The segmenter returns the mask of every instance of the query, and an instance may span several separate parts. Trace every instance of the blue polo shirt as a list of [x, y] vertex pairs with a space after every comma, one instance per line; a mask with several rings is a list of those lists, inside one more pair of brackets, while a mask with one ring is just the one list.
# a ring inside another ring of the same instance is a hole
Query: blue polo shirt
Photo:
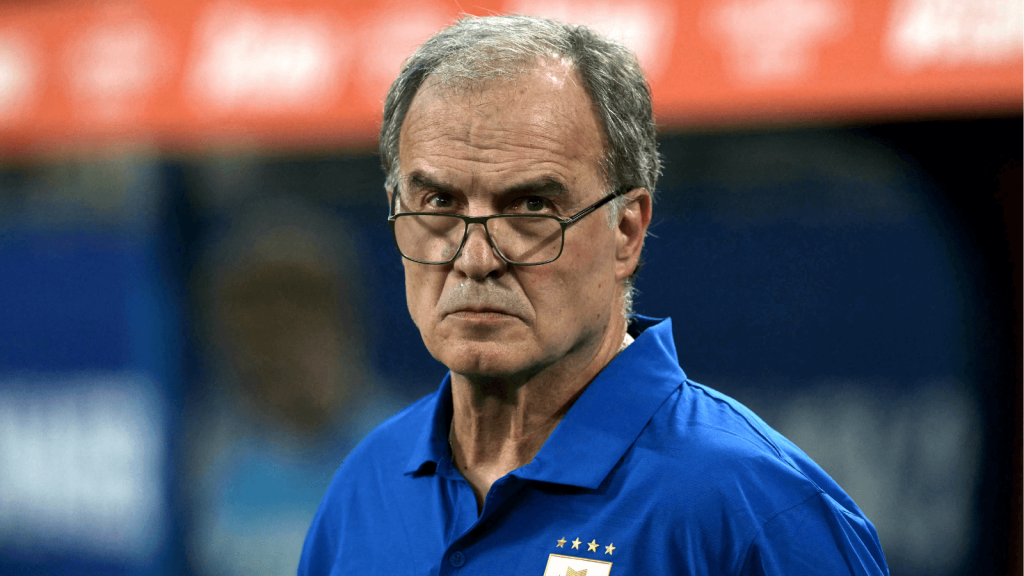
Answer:
[[342, 464], [316, 515], [306, 539], [298, 571], [299, 576], [374, 574], [442, 575], [593, 576], [618, 575], [889, 574], [875, 529], [849, 496], [809, 457], [735, 400], [688, 380], [678, 364], [670, 322], [638, 317], [629, 329], [637, 340], [614, 359], [587, 387], [531, 462], [493, 483], [479, 517], [473, 490], [452, 464], [447, 438], [453, 411], [449, 375], [438, 391], [407, 408], [374, 431]]

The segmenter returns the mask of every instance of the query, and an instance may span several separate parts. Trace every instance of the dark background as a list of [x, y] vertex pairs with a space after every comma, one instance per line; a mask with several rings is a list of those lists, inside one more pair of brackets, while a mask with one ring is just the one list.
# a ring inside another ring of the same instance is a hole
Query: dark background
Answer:
[[[1019, 574], [1021, 570], [1021, 311], [1022, 119], [1015, 117], [662, 135], [664, 163], [635, 309], [640, 314], [672, 317], [680, 361], [690, 378], [735, 396], [791, 438], [836, 477], [876, 524], [893, 574]], [[0, 390], [22, 390], [27, 373], [37, 380], [72, 374], [147, 370], [159, 375], [154, 386], [163, 399], [158, 418], [166, 446], [155, 557], [132, 563], [118, 557], [77, 553], [62, 543], [42, 547], [0, 535], [0, 573], [184, 574], [204, 571], [190, 550], [196, 528], [194, 503], [182, 494], [192, 482], [188, 438], [191, 409], [208, 401], [209, 372], [195, 278], [209, 249], [246, 207], [271, 197], [298, 198], [344, 227], [358, 261], [359, 309], [368, 365], [396, 398], [426, 395], [438, 385], [445, 369], [428, 356], [406, 311], [401, 263], [389, 235], [379, 162], [374, 155], [275, 156], [251, 154], [214, 157], [147, 157], [125, 160], [7, 166], [0, 178], [0, 298], [7, 316], [0, 328]], [[131, 174], [150, 200], [105, 212], [55, 217], [78, 188], [89, 189], [94, 172]], [[915, 543], [916, 520], [931, 540]]]

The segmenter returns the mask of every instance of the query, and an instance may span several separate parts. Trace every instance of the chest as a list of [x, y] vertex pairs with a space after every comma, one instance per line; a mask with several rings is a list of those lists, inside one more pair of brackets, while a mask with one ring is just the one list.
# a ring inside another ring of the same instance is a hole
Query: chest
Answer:
[[724, 567], [735, 563], [735, 555], [719, 535], [701, 525], [696, 505], [688, 507], [685, 494], [674, 494], [670, 488], [608, 486], [599, 491], [542, 483], [496, 482], [487, 496], [482, 516], [477, 517], [474, 490], [464, 481], [444, 481], [432, 491], [379, 503], [373, 509], [360, 507], [364, 529], [361, 537], [344, 539], [334, 574], [380, 573], [386, 570], [412, 574], [451, 575], [515, 574], [523, 576], [595, 576], [635, 574], [722, 574]]

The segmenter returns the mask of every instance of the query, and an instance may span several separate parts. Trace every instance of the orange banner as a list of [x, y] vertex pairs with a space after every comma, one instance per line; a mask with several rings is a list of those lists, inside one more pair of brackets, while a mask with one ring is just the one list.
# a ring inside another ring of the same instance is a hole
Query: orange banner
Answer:
[[285, 150], [374, 146], [385, 91], [404, 58], [423, 40], [461, 14], [526, 13], [589, 24], [635, 49], [651, 81], [659, 124], [671, 128], [812, 122], [844, 122], [934, 116], [1020, 113], [1023, 105], [1024, 17], [1021, 0], [485, 0], [469, 6], [450, 1], [370, 0], [352, 3], [322, 0], [125, 0], [120, 1], [16, 3], [0, 6], [0, 153], [8, 157], [62, 154], [131, 142], [174, 152], [230, 148]]

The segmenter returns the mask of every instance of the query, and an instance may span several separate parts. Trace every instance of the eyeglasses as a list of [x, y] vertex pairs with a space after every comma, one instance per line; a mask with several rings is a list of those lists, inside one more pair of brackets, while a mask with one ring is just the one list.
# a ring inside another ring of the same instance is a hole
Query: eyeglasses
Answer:
[[565, 229], [614, 199], [627, 193], [631, 187], [622, 187], [567, 219], [547, 214], [500, 214], [478, 217], [444, 213], [424, 212], [408, 212], [396, 214], [399, 192], [395, 191], [391, 214], [388, 218], [398, 250], [404, 258], [422, 264], [441, 265], [453, 262], [465, 244], [470, 223], [483, 225], [490, 243], [500, 257], [509, 264], [519, 266], [534, 266], [549, 263], [557, 259], [563, 251]]

